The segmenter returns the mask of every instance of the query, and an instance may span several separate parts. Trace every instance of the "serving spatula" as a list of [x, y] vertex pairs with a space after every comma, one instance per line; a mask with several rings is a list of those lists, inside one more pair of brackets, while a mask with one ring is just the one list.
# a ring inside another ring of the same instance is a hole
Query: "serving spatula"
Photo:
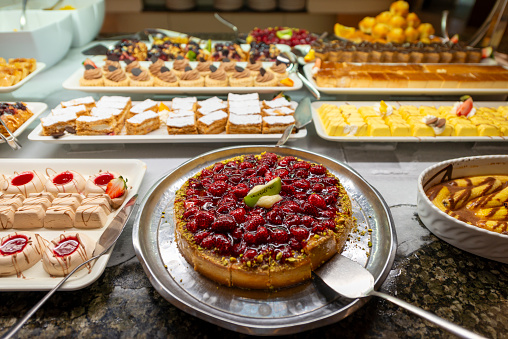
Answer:
[[380, 297], [393, 303], [421, 317], [426, 319], [448, 331], [462, 338], [485, 338], [481, 336], [452, 323], [422, 309], [395, 297], [384, 293], [379, 292], [374, 289], [374, 277], [369, 271], [357, 263], [341, 255], [336, 255], [321, 267], [313, 272], [314, 278], [320, 279], [335, 291], [345, 297], [353, 299], [374, 296]]

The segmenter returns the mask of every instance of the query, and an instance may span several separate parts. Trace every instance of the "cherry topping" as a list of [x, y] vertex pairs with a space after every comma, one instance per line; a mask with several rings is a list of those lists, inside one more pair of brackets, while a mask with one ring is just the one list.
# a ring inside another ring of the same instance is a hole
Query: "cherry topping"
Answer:
[[24, 235], [20, 234], [18, 234], [10, 237], [0, 245], [0, 254], [3, 255], [12, 255], [16, 253], [22, 252], [28, 243], [28, 237]]
[[15, 186], [19, 186], [24, 185], [30, 182], [34, 177], [34, 173], [32, 172], [23, 172], [11, 179], [11, 184]]
[[54, 254], [59, 257], [62, 257], [70, 255], [76, 251], [80, 244], [79, 239], [78, 241], [77, 237], [72, 236], [70, 237], [65, 238], [58, 243], [53, 250]]
[[66, 184], [70, 182], [74, 179], [74, 175], [70, 172], [69, 171], [65, 171], [55, 176], [52, 180], [52, 182], [56, 185], [62, 185]]
[[98, 175], [94, 180], [94, 184], [98, 186], [103, 186], [108, 184], [111, 180], [115, 178], [114, 175], [108, 172]]

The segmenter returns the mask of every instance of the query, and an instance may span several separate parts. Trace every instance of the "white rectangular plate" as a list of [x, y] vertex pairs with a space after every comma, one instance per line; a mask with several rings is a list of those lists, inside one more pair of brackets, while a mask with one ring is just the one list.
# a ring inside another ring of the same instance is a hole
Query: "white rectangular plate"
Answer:
[[[34, 141], [40, 141], [48, 143], [79, 144], [112, 143], [183, 143], [206, 142], [231, 142], [264, 141], [278, 141], [283, 134], [226, 134], [225, 132], [220, 134], [199, 134], [177, 135], [169, 135], [165, 124], [158, 129], [145, 135], [127, 135], [125, 131], [125, 127], [119, 135], [98, 135], [82, 136], [67, 134], [59, 138], [55, 138], [51, 136], [46, 136], [42, 135], [42, 127], [40, 123], [29, 135], [28, 139]], [[289, 139], [298, 139], [306, 137], [308, 131], [304, 128], [300, 128], [296, 133], [291, 134]], [[139, 102], [133, 101], [133, 105]]]
[[[23, 102], [26, 104], [27, 108], [31, 110], [33, 114], [32, 116], [14, 132], [13, 131], [13, 135], [17, 137], [36, 119], [48, 108], [47, 104], [40, 102]], [[0, 144], [5, 143], [1, 138], [0, 140]]]
[[[146, 164], [139, 160], [129, 159], [116, 159], [112, 160], [94, 159], [2, 159], [2, 167], [0, 171], [2, 175], [12, 175], [14, 171], [35, 170], [46, 174], [46, 169], [52, 169], [57, 172], [72, 170], [79, 172], [87, 178], [97, 173], [101, 170], [116, 172], [128, 179], [128, 195], [124, 204], [138, 191], [146, 170]], [[52, 277], [43, 269], [42, 260], [32, 267], [22, 272], [23, 276], [19, 278], [15, 275], [0, 278], [0, 291], [29, 291], [50, 290], [63, 279], [59, 277]], [[85, 268], [75, 273], [60, 289], [65, 290], [76, 290], [86, 287], [98, 279], [103, 272], [111, 255], [112, 249], [97, 260], [90, 272]], [[110, 215], [107, 224], [103, 228], [90, 230], [73, 228], [62, 230], [40, 228], [27, 230], [41, 235], [46, 240], [50, 241], [65, 232], [78, 231], [87, 234], [92, 240], [97, 241], [112, 220], [124, 205]], [[0, 238], [17, 231], [17, 229], [0, 229]]]
[[[81, 65], [71, 76], [64, 81], [62, 85], [65, 89], [72, 90], [77, 90], [85, 92], [102, 93], [152, 93], [175, 94], [198, 94], [227, 93], [231, 92], [236, 93], [249, 93], [253, 92], [262, 93], [271, 93], [283, 91], [293, 91], [301, 88], [303, 84], [299, 78], [294, 73], [289, 76], [295, 82], [292, 87], [281, 86], [267, 87], [178, 87], [138, 87], [130, 86], [118, 87], [96, 86], [81, 86], [79, 81], [83, 74], [84, 69]], [[148, 61], [141, 61], [140, 65], [146, 69], [152, 63]], [[263, 67], [268, 68], [274, 63], [271, 62], [263, 62]], [[166, 66], [171, 69], [173, 62], [165, 62]], [[196, 68], [197, 62], [189, 62], [192, 68]], [[243, 67], [248, 63], [244, 62], [239, 62], [236, 64]], [[98, 67], [102, 67], [103, 61], [96, 63]], [[125, 67], [123, 61], [121, 61], [122, 66]]]
[[[323, 104], [330, 104], [338, 106], [345, 104], [353, 105], [357, 107], [366, 106], [372, 106], [378, 103], [378, 101], [321, 101], [311, 103], [313, 120], [317, 133], [321, 138], [332, 141], [353, 142], [451, 142], [459, 142], [502, 141], [508, 141], [508, 137], [484, 137], [480, 136], [472, 137], [451, 136], [435, 137], [377, 137], [363, 136], [365, 137], [330, 136], [326, 133], [322, 121], [316, 110]], [[431, 106], [453, 106], [456, 102], [442, 101], [386, 101], [387, 104], [397, 107], [404, 105], [414, 105], [418, 107], [422, 105]], [[495, 107], [504, 105], [508, 105], [508, 102], [475, 102], [473, 106], [480, 107]]]
[[6, 93], [11, 92], [21, 87], [22, 86], [32, 78], [39, 73], [46, 67], [45, 63], [40, 62], [36, 62], [36, 69], [19, 82], [16, 84], [12, 86], [0, 87], [0, 93]]
[[319, 87], [313, 79], [311, 71], [313, 64], [306, 64], [303, 68], [306, 77], [320, 92], [328, 94], [375, 94], [398, 95], [453, 95], [476, 94], [508, 94], [508, 88], [428, 88], [342, 88], [338, 87], [334, 88], [324, 87]]

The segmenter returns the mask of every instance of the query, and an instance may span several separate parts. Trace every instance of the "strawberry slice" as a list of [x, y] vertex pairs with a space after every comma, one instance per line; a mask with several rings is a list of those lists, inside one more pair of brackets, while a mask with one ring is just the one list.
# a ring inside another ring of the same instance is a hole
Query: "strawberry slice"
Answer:
[[469, 97], [469, 98], [459, 105], [456, 111], [456, 115], [459, 116], [467, 116], [473, 107], [473, 101], [471, 97]]
[[120, 177], [111, 180], [108, 184], [106, 190], [106, 194], [108, 194], [112, 200], [113, 199], [122, 196], [127, 190], [126, 180], [121, 176], [118, 176]]
[[88, 57], [83, 63], [84, 66], [89, 65], [90, 65], [95, 68], [97, 68], [96, 64], [90, 59]]

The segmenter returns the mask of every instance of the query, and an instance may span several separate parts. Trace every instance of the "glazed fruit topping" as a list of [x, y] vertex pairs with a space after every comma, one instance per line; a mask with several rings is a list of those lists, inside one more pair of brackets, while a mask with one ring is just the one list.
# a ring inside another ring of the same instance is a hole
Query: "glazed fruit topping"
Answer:
[[108, 172], [109, 173], [104, 173], [100, 175], [99, 175], [94, 179], [94, 183], [99, 186], [103, 186], [108, 184], [113, 178], [114, 180], [114, 175]]
[[63, 239], [57, 244], [53, 250], [54, 254], [59, 257], [62, 257], [70, 255], [75, 252], [78, 248], [80, 244], [78, 238], [72, 236]]
[[53, 178], [53, 180], [52, 180], [55, 185], [62, 185], [66, 184], [70, 182], [74, 179], [74, 175], [70, 172], [69, 171], [65, 171], [65, 172], [60, 173]]
[[[188, 185], [182, 189], [183, 195], [183, 220], [187, 231], [191, 233], [195, 243], [202, 248], [213, 251], [222, 256], [232, 256], [249, 266], [267, 264], [274, 260], [283, 263], [288, 259], [298, 257], [306, 244], [312, 238], [335, 229], [340, 209], [338, 180], [330, 175], [324, 166], [303, 161], [290, 156], [280, 157], [272, 153], [265, 153], [259, 156], [245, 155], [239, 161], [219, 162], [205, 169], [188, 181]], [[249, 203], [252, 196], [262, 191], [269, 194], [263, 198], [279, 197], [268, 208]]]
[[127, 187], [126, 182], [128, 181], [121, 176], [117, 177], [119, 178], [115, 178], [110, 181], [107, 186], [106, 191], [106, 195], [107, 193], [110, 197], [112, 199], [120, 197], [127, 191]]
[[23, 251], [26, 246], [29, 242], [28, 237], [24, 235], [20, 234], [18, 234], [10, 237], [0, 245], [0, 254], [3, 255], [12, 255]]

